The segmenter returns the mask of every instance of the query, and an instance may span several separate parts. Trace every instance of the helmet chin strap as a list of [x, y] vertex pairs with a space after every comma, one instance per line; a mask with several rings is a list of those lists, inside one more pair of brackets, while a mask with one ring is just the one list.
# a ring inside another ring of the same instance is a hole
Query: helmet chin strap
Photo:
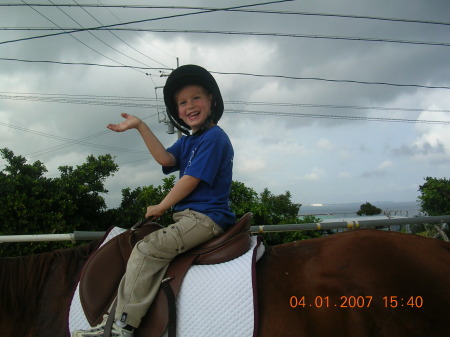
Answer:
[[177, 129], [183, 133], [188, 136], [190, 135], [189, 129], [186, 128], [178, 123], [173, 117], [170, 113], [171, 112], [167, 112], [167, 115], [172, 123]]
[[215, 113], [211, 112], [210, 113], [202, 125], [193, 135], [198, 134], [200, 134], [204, 132], [210, 128], [212, 123], [214, 123], [214, 114]]

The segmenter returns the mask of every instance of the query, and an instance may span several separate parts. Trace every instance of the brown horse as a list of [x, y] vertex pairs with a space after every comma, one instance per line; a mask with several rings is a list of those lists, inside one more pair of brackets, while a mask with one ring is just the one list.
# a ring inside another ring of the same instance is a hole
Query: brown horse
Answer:
[[[263, 257], [257, 264], [259, 328], [259, 337], [292, 336], [322, 337], [409, 336], [450, 337], [450, 326], [448, 319], [450, 312], [450, 244], [439, 240], [404, 234], [372, 230], [356, 230], [321, 238], [295, 242], [267, 248]], [[67, 337], [67, 316], [69, 301], [83, 264], [96, 245], [92, 243], [87, 246], [21, 258], [0, 259], [0, 335], [7, 337]]]

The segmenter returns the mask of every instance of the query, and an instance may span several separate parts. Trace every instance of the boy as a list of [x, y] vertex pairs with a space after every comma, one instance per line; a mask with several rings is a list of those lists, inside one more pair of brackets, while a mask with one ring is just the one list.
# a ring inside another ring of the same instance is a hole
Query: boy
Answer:
[[[122, 279], [118, 290], [116, 314], [111, 336], [132, 337], [134, 328], [137, 328], [156, 295], [168, 265], [174, 257], [224, 232], [235, 222], [235, 216], [229, 206], [229, 196], [231, 187], [234, 152], [228, 136], [217, 124], [223, 113], [223, 102], [218, 85], [210, 73], [203, 68], [195, 65], [185, 65], [174, 70], [168, 78], [164, 90], [164, 98], [168, 113], [175, 126], [186, 133], [191, 129], [192, 135], [182, 137], [166, 150], [147, 125], [136, 117], [126, 114], [121, 115], [126, 119], [121, 123], [106, 126], [111, 130], [121, 132], [134, 128], [138, 130], [152, 156], [162, 166], [165, 175], [180, 170], [180, 178], [160, 204], [148, 206], [145, 216], [155, 219], [161, 216], [173, 205], [176, 212], [173, 216], [175, 223], [161, 230], [152, 233], [136, 244], [128, 261], [126, 273]], [[106, 320], [89, 331], [75, 331], [72, 337], [102, 336]]]

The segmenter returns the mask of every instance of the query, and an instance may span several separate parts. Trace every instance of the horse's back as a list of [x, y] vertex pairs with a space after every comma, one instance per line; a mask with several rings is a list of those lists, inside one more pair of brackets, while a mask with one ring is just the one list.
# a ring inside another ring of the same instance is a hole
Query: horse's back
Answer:
[[450, 312], [450, 244], [439, 240], [404, 234], [372, 230], [358, 230], [316, 239], [295, 242], [270, 248], [258, 267], [258, 281], [260, 324], [260, 336], [371, 336], [450, 336], [450, 327], [446, 322]]

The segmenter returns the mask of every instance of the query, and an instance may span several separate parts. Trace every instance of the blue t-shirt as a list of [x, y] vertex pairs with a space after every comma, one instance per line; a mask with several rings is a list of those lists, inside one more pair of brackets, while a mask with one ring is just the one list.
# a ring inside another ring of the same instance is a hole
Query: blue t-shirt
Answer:
[[228, 136], [219, 126], [214, 126], [199, 135], [184, 136], [177, 140], [167, 151], [174, 155], [177, 161], [176, 165], [172, 167], [163, 167], [163, 173], [168, 174], [180, 170], [179, 178], [186, 174], [197, 178], [201, 180], [196, 189], [189, 195], [174, 206], [175, 211], [181, 211], [186, 209], [190, 209], [199, 212], [208, 216], [217, 224], [225, 230], [236, 222], [236, 215], [231, 211], [229, 204], [229, 198], [231, 187], [233, 162], [234, 152]]

